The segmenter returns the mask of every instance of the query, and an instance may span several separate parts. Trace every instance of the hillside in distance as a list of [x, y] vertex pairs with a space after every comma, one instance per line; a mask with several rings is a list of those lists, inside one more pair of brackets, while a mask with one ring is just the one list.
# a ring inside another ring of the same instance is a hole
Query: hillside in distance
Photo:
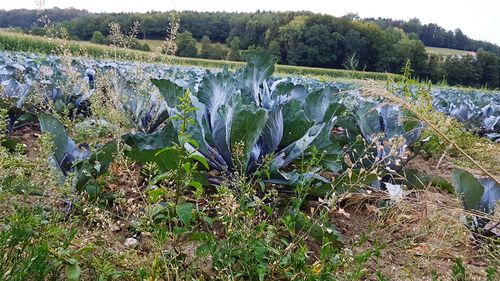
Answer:
[[[386, 18], [369, 18], [363, 19], [354, 14], [348, 14], [342, 18], [353, 20], [358, 20], [377, 24], [380, 28], [397, 27], [412, 35], [417, 36], [427, 46], [472, 51], [476, 51], [481, 48], [485, 50], [500, 53], [500, 47], [492, 43], [470, 38], [459, 29], [453, 31], [445, 29], [434, 23], [424, 24], [417, 18], [407, 20], [397, 20]], [[206, 26], [202, 29], [192, 30], [194, 37], [200, 40], [205, 34], [213, 40], [223, 43], [229, 36], [227, 27], [236, 21], [240, 24], [249, 24], [248, 19], [258, 19], [260, 15], [266, 15], [266, 18], [279, 19], [284, 13], [289, 18], [294, 15], [309, 15], [314, 14], [309, 12], [281, 12], [277, 13], [261, 12], [249, 13], [201, 12], [183, 11], [178, 13], [182, 23], [193, 24], [196, 17], [206, 22]], [[150, 16], [157, 19], [159, 24], [165, 19], [161, 20], [167, 13], [154, 12], [142, 13], [92, 13], [87, 11], [72, 8], [62, 9], [56, 7], [51, 9], [44, 10], [43, 14], [50, 18], [53, 23], [61, 23], [70, 21], [77, 22], [82, 20], [100, 18], [122, 18], [130, 20], [134, 20]], [[41, 25], [38, 20], [40, 12], [34, 9], [26, 9], [4, 10], [0, 9], [0, 28], [18, 27], [28, 29]], [[144, 35], [148, 35], [148, 39], [164, 39], [162, 34], [156, 34], [156, 28], [152, 21], [140, 29]], [[90, 39], [92, 32], [82, 32], [83, 37]], [[217, 32], [213, 28], [219, 28], [220, 35], [215, 36]], [[190, 29], [181, 27], [181, 31], [185, 29]], [[109, 27], [105, 26], [104, 32]], [[110, 21], [103, 21], [104, 24]]]
[[[176, 40], [178, 47], [176, 56], [209, 59], [238, 61], [242, 59], [242, 52], [249, 50], [263, 50], [277, 57], [279, 64], [297, 66], [355, 70], [387, 73], [400, 73], [405, 64], [410, 60], [414, 76], [437, 83], [444, 81], [452, 85], [496, 88], [500, 87], [500, 47], [491, 43], [470, 39], [459, 30], [449, 31], [434, 24], [421, 24], [419, 20], [402, 21], [387, 19], [363, 19], [351, 14], [341, 17], [305, 12], [266, 12], [242, 13], [181, 11], [174, 14], [180, 25]], [[167, 27], [171, 24], [172, 14], [168, 12], [126, 13], [91, 13], [79, 10], [52, 9], [44, 12], [56, 26], [66, 28], [69, 39], [87, 41], [98, 38], [94, 43], [109, 44], [110, 23], [118, 23], [122, 31], [127, 32], [136, 21], [140, 24], [137, 34], [138, 39], [147, 40], [163, 40], [167, 37]], [[35, 35], [45, 35], [40, 22], [36, 20], [37, 10], [20, 10], [0, 11], [0, 27], [20, 27], [23, 32]], [[477, 52], [473, 57], [462, 56], [448, 60], [440, 59], [447, 54], [426, 50], [426, 46]], [[154, 49], [153, 41], [138, 41], [133, 48], [145, 50]]]

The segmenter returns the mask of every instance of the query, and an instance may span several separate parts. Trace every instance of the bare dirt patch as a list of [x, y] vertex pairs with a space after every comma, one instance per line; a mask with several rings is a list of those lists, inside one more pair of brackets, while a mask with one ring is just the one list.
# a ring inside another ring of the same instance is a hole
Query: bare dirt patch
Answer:
[[[468, 274], [475, 280], [484, 280], [486, 276], [486, 268], [498, 262], [498, 258], [485, 255], [482, 246], [475, 243], [468, 228], [464, 224], [464, 218], [465, 214], [458, 200], [447, 194], [428, 191], [412, 192], [408, 197], [387, 207], [380, 207], [380, 202], [355, 204], [347, 205], [343, 211], [334, 213], [332, 220], [343, 234], [347, 243], [346, 248], [357, 254], [379, 244], [383, 245], [379, 258], [372, 258], [367, 267], [368, 272], [365, 278], [369, 280], [378, 280], [375, 272], [380, 271], [388, 280], [431, 280], [434, 274], [445, 280], [450, 280], [456, 257], [461, 259]], [[357, 245], [363, 235], [368, 238], [368, 244]]]

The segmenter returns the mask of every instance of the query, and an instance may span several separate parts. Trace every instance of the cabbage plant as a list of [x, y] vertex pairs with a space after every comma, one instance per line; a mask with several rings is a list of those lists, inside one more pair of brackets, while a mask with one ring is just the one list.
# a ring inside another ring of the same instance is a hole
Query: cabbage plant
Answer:
[[[331, 170], [340, 170], [339, 157], [343, 152], [338, 145], [332, 141], [330, 133], [343, 106], [332, 99], [335, 89], [326, 87], [310, 91], [306, 86], [280, 80], [273, 82], [271, 78], [276, 60], [271, 55], [256, 53], [248, 56], [247, 65], [233, 74], [226, 70], [216, 74], [207, 72], [201, 81], [197, 90], [192, 92], [190, 96], [192, 104], [196, 110], [192, 112], [192, 119], [196, 121], [189, 126], [190, 137], [195, 140], [199, 152], [204, 155], [212, 169], [232, 172], [237, 171], [247, 174], [253, 173], [267, 159], [271, 172], [276, 173], [299, 158], [308, 157], [313, 146], [323, 154], [321, 164]], [[179, 116], [179, 97], [183, 95], [187, 89], [169, 80], [152, 79], [167, 103], [169, 116]], [[171, 127], [178, 130], [180, 126], [179, 121], [174, 118]]]
[[369, 143], [377, 146], [377, 151], [375, 161], [383, 161], [390, 169], [395, 170], [399, 168], [407, 158], [406, 152], [408, 148], [418, 140], [423, 126], [420, 120], [419, 120], [408, 111], [400, 108], [399, 106], [387, 104], [378, 105], [372, 102], [365, 101], [360, 103], [357, 113], [357, 122], [361, 132], [364, 137]]
[[[467, 172], [459, 169], [454, 169], [452, 177], [452, 184], [455, 189], [455, 191], [459, 196], [465, 209], [471, 211], [477, 211], [492, 215], [494, 214], [497, 201], [500, 200], [500, 185], [494, 180], [488, 177], [477, 179], [474, 176]], [[472, 227], [478, 231], [482, 232], [483, 235], [496, 235], [498, 234], [489, 233], [489, 230], [484, 229], [490, 220], [483, 216], [474, 216], [472, 222]]]

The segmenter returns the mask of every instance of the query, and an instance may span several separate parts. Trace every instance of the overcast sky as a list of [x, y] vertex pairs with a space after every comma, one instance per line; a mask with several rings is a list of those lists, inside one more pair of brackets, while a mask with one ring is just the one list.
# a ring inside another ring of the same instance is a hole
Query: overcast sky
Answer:
[[[62, 8], [73, 7], [94, 12], [143, 12], [152, 10], [163, 11], [174, 9], [181, 10], [214, 11], [239, 11], [252, 12], [259, 9], [268, 11], [291, 10], [305, 10], [338, 16], [342, 16], [350, 12], [357, 13], [361, 17], [387, 17], [395, 19], [409, 19], [416, 16], [424, 23], [436, 23], [449, 30], [460, 28], [465, 34], [474, 39], [486, 40], [500, 45], [500, 0], [414, 0], [410, 1], [396, 0], [322, 0], [288, 0], [284, 1], [268, 0], [246, 0], [242, 1], [230, 0], [114, 0], [45, 0], [45, 7], [52, 7], [56, 6]], [[9, 9], [23, 8], [34, 9], [36, 0], [0, 0], [0, 9]]]

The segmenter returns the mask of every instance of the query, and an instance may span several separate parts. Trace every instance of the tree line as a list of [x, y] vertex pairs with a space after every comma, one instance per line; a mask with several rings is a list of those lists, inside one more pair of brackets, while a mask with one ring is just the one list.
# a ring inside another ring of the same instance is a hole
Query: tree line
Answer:
[[[261, 49], [269, 52], [276, 56], [281, 64], [304, 66], [399, 73], [406, 62], [410, 60], [415, 76], [435, 82], [445, 81], [452, 85], [500, 87], [500, 66], [499, 47], [491, 43], [473, 40], [464, 35], [460, 30], [448, 31], [434, 24], [422, 25], [416, 18], [409, 21], [398, 21], [387, 19], [361, 19], [355, 15], [340, 17], [303, 12], [258, 12], [253, 13], [203, 12], [184, 11], [177, 13], [180, 29], [176, 40], [178, 46], [177, 55], [181, 56], [237, 60], [241, 58], [241, 51], [251, 49]], [[46, 14], [53, 14], [52, 21], [67, 28], [71, 38], [79, 40], [98, 40], [106, 43], [105, 39], [109, 34], [109, 24], [116, 21], [123, 27], [131, 26], [135, 20], [141, 23], [139, 35], [140, 39], [166, 39], [166, 28], [172, 19], [171, 14], [158, 12], [138, 13], [89, 13], [85, 11], [57, 9]], [[477, 56], [445, 57], [426, 54], [425, 45], [477, 51]], [[0, 11], [0, 27], [7, 27], [2, 15], [19, 12], [20, 17], [26, 16], [26, 20], [17, 26], [35, 34], [40, 26], [25, 9], [24, 10]], [[19, 23], [15, 21], [6, 24], [14, 25]]]
[[470, 51], [477, 51], [480, 49], [500, 54], [500, 46], [494, 44], [489, 42], [479, 40], [475, 40], [468, 37], [458, 28], [452, 31], [451, 30], [447, 30], [434, 23], [426, 24], [422, 24], [419, 19], [414, 18], [407, 21], [401, 20], [396, 20], [384, 18], [369, 18], [364, 20], [368, 22], [372, 22], [384, 29], [392, 27], [400, 28], [411, 37], [420, 39], [426, 46], [447, 48]]

